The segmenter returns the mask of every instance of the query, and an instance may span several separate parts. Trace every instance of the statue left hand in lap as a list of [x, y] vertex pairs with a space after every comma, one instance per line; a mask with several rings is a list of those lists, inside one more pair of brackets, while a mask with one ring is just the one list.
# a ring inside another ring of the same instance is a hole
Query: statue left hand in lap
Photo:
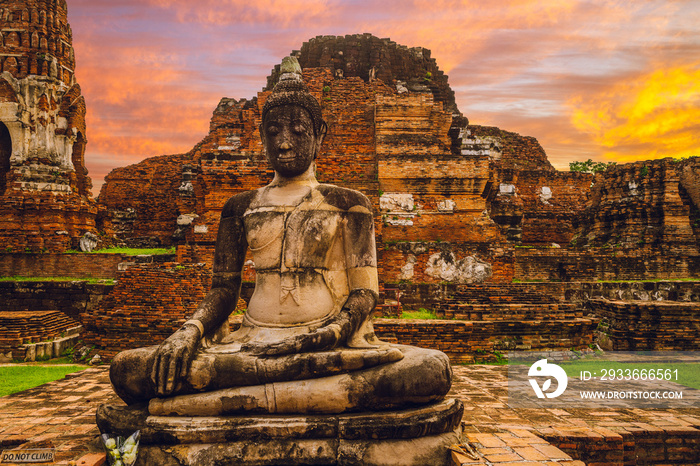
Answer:
[[[281, 80], [265, 103], [260, 133], [276, 178], [266, 187], [232, 196], [223, 208], [216, 245], [212, 288], [189, 321], [159, 346], [126, 351], [115, 357], [109, 374], [117, 394], [129, 404], [148, 401], [151, 414], [212, 415], [246, 412], [294, 413], [338, 413], [348, 411], [381, 410], [426, 403], [443, 398], [450, 388], [451, 368], [445, 355], [441, 352], [385, 343], [375, 337], [370, 317], [377, 300], [378, 286], [373, 221], [370, 201], [359, 192], [316, 182], [315, 161], [326, 133], [320, 106], [303, 83], [296, 59], [284, 59]], [[256, 286], [240, 329], [228, 334], [228, 317], [238, 301], [246, 250], [251, 249], [256, 267]]]

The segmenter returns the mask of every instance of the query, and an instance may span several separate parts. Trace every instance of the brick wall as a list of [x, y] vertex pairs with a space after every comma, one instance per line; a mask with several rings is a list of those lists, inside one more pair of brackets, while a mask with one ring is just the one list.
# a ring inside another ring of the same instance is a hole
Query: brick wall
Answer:
[[174, 263], [148, 264], [131, 267], [119, 274], [117, 286], [94, 308], [87, 310], [79, 316], [84, 328], [83, 339], [86, 345], [95, 345], [98, 353], [104, 358], [111, 359], [116, 353], [125, 349], [149, 346], [159, 343], [177, 330], [192, 314], [211, 287], [211, 272], [205, 265], [181, 265]]
[[638, 301], [613, 301], [602, 298], [596, 298], [589, 301], [588, 305], [594, 313], [601, 318], [601, 329], [609, 343], [609, 349], [620, 351], [644, 351], [649, 350], [670, 351], [700, 351], [700, 302]]
[[501, 247], [497, 244], [487, 245], [476, 243], [430, 242], [391, 242], [385, 239], [384, 245], [379, 245], [378, 257], [380, 281], [388, 284], [403, 281], [415, 283], [438, 283], [448, 281], [445, 276], [428, 272], [428, 263], [437, 256], [447, 257], [448, 261], [454, 258], [455, 262], [463, 260], [469, 257], [473, 257], [489, 265], [491, 269], [491, 275], [485, 280], [489, 282], [510, 283], [513, 277], [512, 248]]
[[408, 310], [416, 310], [422, 307], [434, 311], [451, 307], [455, 303], [472, 303], [487, 304], [520, 303], [543, 304], [562, 303], [581, 304], [592, 298], [604, 298], [612, 300], [700, 302], [700, 280], [694, 281], [607, 282], [543, 282], [521, 283], [488, 283], [480, 285], [462, 285], [450, 283], [405, 283], [385, 284], [380, 291], [380, 303], [386, 300], [395, 300], [398, 291], [402, 308]]
[[494, 127], [471, 125], [465, 129], [463, 141], [463, 153], [471, 155], [489, 154], [491, 175], [490, 180], [491, 186], [486, 193], [489, 201], [488, 207], [491, 217], [499, 224], [509, 240], [523, 244], [540, 245], [555, 243], [568, 244], [574, 235], [579, 216], [585, 207], [593, 176], [589, 174], [556, 171], [551, 165], [544, 150], [535, 138], [523, 136]]
[[587, 347], [593, 340], [594, 331], [598, 324], [597, 319], [580, 319], [573, 321], [487, 321], [420, 320], [374, 319], [375, 330], [380, 339], [393, 343], [398, 343], [441, 350], [449, 357], [452, 363], [466, 363], [478, 360], [495, 360], [494, 351], [504, 352], [516, 348], [512, 344], [516, 341], [519, 349], [537, 350], [542, 349], [565, 350]]
[[[700, 279], [696, 281], [666, 281], [624, 282], [617, 281], [609, 282], [545, 282], [517, 283], [502, 286], [512, 289], [521, 289], [542, 295], [546, 295], [556, 301], [562, 302], [581, 303], [585, 302], [590, 298], [596, 298], [600, 297], [612, 300], [669, 301], [692, 302], [700, 302]], [[425, 295], [430, 293], [423, 292], [419, 295]]]
[[[465, 130], [463, 140], [464, 150], [470, 153], [480, 150], [485, 149], [490, 151], [490, 157], [494, 165], [494, 169], [504, 172], [510, 171], [515, 172], [522, 170], [543, 170], [549, 172], [555, 171], [548, 159], [543, 148], [534, 137], [524, 136], [495, 127], [475, 125], [469, 125]], [[499, 179], [506, 179], [500, 175]]]
[[30, 277], [62, 277], [85, 278], [114, 278], [118, 277], [119, 264], [160, 262], [172, 260], [173, 256], [166, 255], [148, 256], [132, 256], [124, 254], [90, 253], [72, 253], [68, 254], [52, 253], [33, 254], [29, 253], [0, 253], [0, 276], [7, 277], [15, 276]]
[[[556, 243], [564, 246], [568, 245], [574, 235], [579, 217], [585, 206], [593, 175], [574, 172], [546, 172], [539, 170], [519, 171], [517, 178], [517, 187], [519, 196], [523, 199], [522, 243], [534, 245], [550, 245]], [[551, 197], [543, 196], [543, 190], [548, 188], [551, 193]]]
[[676, 425], [654, 425], [639, 423], [612, 422], [589, 430], [567, 430], [565, 433], [552, 428], [538, 428], [533, 432], [569, 454], [572, 458], [593, 466], [615, 466], [645, 464], [697, 464], [700, 460], [700, 431], [694, 426], [680, 427]]
[[4, 196], [0, 195], [0, 243], [4, 252], [39, 252], [44, 251], [59, 252], [78, 247], [79, 239], [87, 232], [96, 233], [95, 220], [98, 209], [94, 201], [76, 194], [57, 194], [50, 192], [39, 192], [8, 189]]
[[[194, 311], [209, 289], [211, 274], [205, 265], [181, 265], [174, 264], [148, 264], [131, 267], [119, 275], [118, 285], [96, 306], [79, 315], [85, 330], [83, 337], [86, 344], [95, 345], [101, 356], [111, 358], [120, 350], [157, 344], [178, 329]], [[423, 321], [376, 319], [379, 334], [390, 341], [440, 349], [446, 352], [454, 362], [466, 362], [483, 353], [517, 348], [560, 348], [583, 347], [592, 342], [593, 330], [598, 323], [593, 319], [577, 317], [562, 319], [551, 318], [547, 321], [535, 320], [492, 319], [479, 322], [451, 321]], [[253, 288], [252, 283], [245, 283], [242, 292], [243, 298], [249, 298]]]
[[634, 280], [663, 279], [667, 280], [691, 278], [697, 278], [700, 270], [700, 254], [696, 253], [671, 252], [661, 255], [659, 251], [643, 249], [604, 248], [592, 250], [550, 249], [533, 249], [515, 248], [515, 268], [514, 279], [521, 280], [583, 281], [610, 280]]
[[[193, 203], [190, 197], [181, 196], [179, 189], [182, 184], [183, 165], [191, 161], [191, 157], [184, 155], [174, 155], [148, 158], [137, 164], [114, 169], [106, 177], [99, 196], [100, 205], [110, 212], [111, 228], [119, 239], [151, 237], [157, 239], [157, 244], [170, 245], [174, 243], [173, 235], [177, 227], [177, 219], [180, 214], [194, 213]], [[133, 209], [133, 215], [128, 214], [128, 209]]]
[[681, 161], [667, 158], [660, 160], [644, 161], [610, 167], [605, 172], [597, 174], [591, 191], [590, 198], [581, 220], [580, 228], [574, 241], [577, 247], [597, 247], [604, 246], [640, 249], [687, 254], [699, 254], [700, 237], [696, 233], [695, 218], [698, 209], [697, 200], [693, 200], [694, 188], [693, 179], [687, 176], [698, 163], [696, 159]]
[[72, 282], [56, 282], [52, 281], [40, 282], [23, 282], [0, 282], [0, 306], [4, 312], [37, 311], [51, 311], [58, 310], [78, 321], [81, 313], [93, 308], [113, 289], [115, 285], [93, 284], [78, 281]]

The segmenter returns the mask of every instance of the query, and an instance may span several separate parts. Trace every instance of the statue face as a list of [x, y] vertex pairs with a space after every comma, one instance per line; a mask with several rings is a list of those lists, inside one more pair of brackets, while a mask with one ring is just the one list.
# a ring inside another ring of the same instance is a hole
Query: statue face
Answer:
[[317, 138], [314, 133], [313, 121], [307, 110], [301, 107], [293, 105], [283, 105], [285, 106], [273, 107], [266, 115], [261, 130], [261, 136], [266, 149], [268, 159], [276, 172], [285, 177], [292, 177], [304, 173], [309, 167], [315, 158], [323, 136]]

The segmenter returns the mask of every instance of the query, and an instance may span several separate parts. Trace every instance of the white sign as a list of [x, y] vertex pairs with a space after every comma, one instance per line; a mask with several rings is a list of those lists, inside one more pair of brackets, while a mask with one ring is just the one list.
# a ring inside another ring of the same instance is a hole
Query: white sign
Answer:
[[25, 450], [6, 450], [2, 452], [2, 456], [0, 458], [0, 463], [54, 463], [55, 449], [27, 449]]

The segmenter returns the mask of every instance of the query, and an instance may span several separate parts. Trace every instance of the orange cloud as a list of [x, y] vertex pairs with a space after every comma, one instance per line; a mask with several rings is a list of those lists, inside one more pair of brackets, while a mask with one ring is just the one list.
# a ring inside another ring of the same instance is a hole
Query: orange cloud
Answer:
[[622, 162], [668, 157], [684, 157], [700, 155], [700, 140], [697, 136], [700, 130], [700, 62], [690, 66], [680, 66], [645, 74], [637, 78], [618, 83], [595, 95], [577, 96], [570, 99], [571, 121], [576, 128], [588, 134], [598, 144], [602, 146], [606, 158]]
[[[176, 53], [156, 44], [149, 47], [78, 40], [75, 47], [81, 51], [77, 69], [77, 77], [87, 101], [87, 133], [88, 141], [86, 161], [94, 186], [93, 191], [96, 195], [109, 168], [136, 163], [150, 156], [187, 152], [206, 135], [212, 113], [222, 95], [216, 91], [197, 84], [203, 77], [194, 75], [183, 63]], [[103, 60], [108, 55], [111, 60]]]
[[357, 32], [368, 31], [375, 31], [383, 37], [390, 37], [399, 43], [431, 49], [441, 69], [447, 73], [459, 64], [468, 63], [471, 59], [478, 58], [490, 41], [501, 32], [551, 27], [570, 15], [577, 1], [569, 0], [546, 2], [535, 0], [512, 0], [506, 5], [496, 2], [486, 2], [479, 0], [414, 0], [410, 6], [402, 4], [396, 5], [420, 13], [420, 21], [414, 14], [402, 15], [395, 15], [388, 21], [382, 16], [376, 20], [364, 20]]

